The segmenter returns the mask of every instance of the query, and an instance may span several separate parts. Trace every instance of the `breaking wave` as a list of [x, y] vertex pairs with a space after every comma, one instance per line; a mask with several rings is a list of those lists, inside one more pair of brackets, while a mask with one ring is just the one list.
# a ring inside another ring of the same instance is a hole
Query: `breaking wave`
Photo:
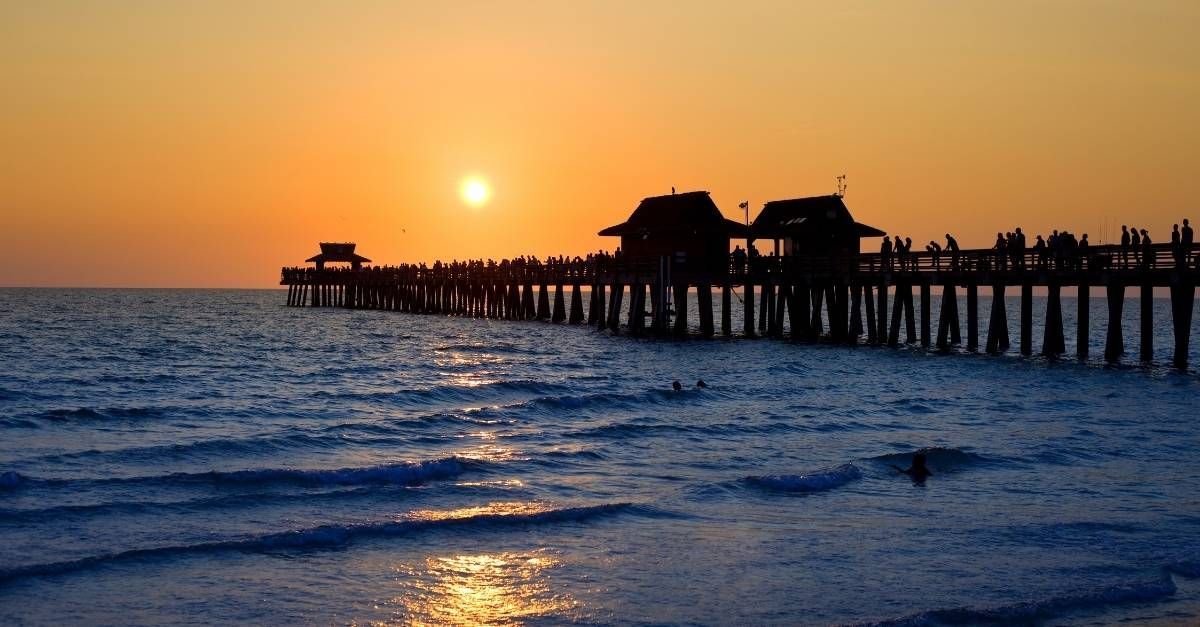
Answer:
[[626, 514], [648, 516], [669, 515], [652, 507], [627, 503], [605, 504], [564, 508], [517, 514], [486, 513], [461, 517], [424, 520], [407, 520], [356, 525], [329, 525], [292, 531], [273, 533], [242, 539], [131, 550], [68, 561], [21, 566], [0, 571], [0, 583], [32, 577], [64, 574], [85, 570], [97, 566], [151, 558], [165, 558], [232, 551], [259, 552], [340, 547], [360, 538], [404, 536], [428, 530], [459, 528], [487, 529], [526, 525], [583, 522], [598, 518]]
[[833, 489], [862, 478], [862, 472], [852, 464], [844, 464], [832, 468], [796, 475], [770, 475], [745, 477], [744, 482], [777, 491], [798, 492], [818, 492]]
[[1157, 601], [1176, 594], [1176, 585], [1168, 575], [1157, 580], [1114, 585], [1096, 590], [990, 608], [963, 607], [928, 611], [900, 618], [863, 624], [884, 627], [921, 627], [928, 626], [1030, 623], [1076, 610], [1118, 604]]

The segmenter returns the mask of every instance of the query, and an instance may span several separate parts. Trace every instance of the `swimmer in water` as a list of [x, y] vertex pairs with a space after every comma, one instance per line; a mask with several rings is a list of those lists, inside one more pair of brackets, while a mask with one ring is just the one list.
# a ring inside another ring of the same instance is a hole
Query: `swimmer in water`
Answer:
[[921, 483], [928, 477], [934, 475], [928, 468], [926, 464], [926, 454], [917, 452], [913, 456], [911, 466], [907, 469], [903, 469], [898, 466], [893, 465], [891, 466], [899, 472], [910, 476], [914, 482]]
[[682, 387], [681, 383], [677, 380], [675, 380], [672, 384], [672, 386], [673, 390], [677, 392], [682, 391]]
[[707, 384], [701, 379], [696, 382], [695, 387], [698, 388], [702, 389], [707, 387]]

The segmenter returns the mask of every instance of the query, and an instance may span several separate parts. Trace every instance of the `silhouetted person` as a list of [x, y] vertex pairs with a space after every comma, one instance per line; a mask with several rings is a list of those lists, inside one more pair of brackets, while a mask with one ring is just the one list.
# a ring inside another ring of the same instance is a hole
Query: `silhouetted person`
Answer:
[[956, 239], [948, 233], [945, 233], [946, 243], [945, 250], [951, 253], [951, 271], [959, 271], [959, 246]]
[[695, 387], [701, 389], [703, 389], [707, 387], [707, 385], [702, 378], [696, 382]]
[[1078, 243], [1078, 249], [1080, 268], [1082, 270], [1084, 266], [1083, 265], [1086, 260], [1087, 266], [1090, 270], [1091, 264], [1089, 253], [1090, 253], [1090, 244], [1088, 238], [1088, 234], [1084, 233]]
[[940, 257], [942, 249], [940, 245], [935, 241], [930, 241], [926, 248], [927, 252], [929, 252], [931, 256], [934, 270], [940, 270]]
[[993, 247], [995, 251], [995, 265], [996, 269], [1002, 271], [1006, 269], [1007, 262], [1006, 264], [1007, 257], [1006, 253], [1007, 243], [1003, 233], [997, 233], [996, 241]]
[[881, 265], [888, 270], [892, 270], [892, 244], [890, 238], [884, 235], [880, 250], [881, 260]]
[[682, 391], [682, 387], [681, 383], [677, 380], [673, 381], [672, 386], [673, 390], [677, 392]]
[[1122, 225], [1122, 232], [1120, 240], [1120, 248], [1123, 265], [1128, 266], [1129, 256], [1129, 248], [1131, 244], [1131, 237], [1127, 225]]
[[1143, 255], [1142, 261], [1145, 268], [1149, 269], [1155, 267], [1155, 254], [1152, 248], [1152, 242], [1147, 230], [1142, 228], [1141, 233], [1141, 240]]
[[1171, 236], [1171, 248], [1173, 257], [1175, 260], [1177, 267], [1185, 267], [1186, 264], [1183, 258], [1183, 252], [1181, 239], [1181, 235], [1178, 224], [1174, 224]]
[[1190, 262], [1191, 251], [1194, 241], [1194, 233], [1189, 221], [1186, 217], [1182, 222], [1183, 224], [1181, 231], [1181, 245], [1183, 252], [1183, 262], [1185, 266]]
[[910, 476], [915, 483], [923, 483], [925, 479], [933, 475], [926, 465], [926, 454], [917, 452], [919, 453], [914, 453], [910, 467], [907, 469], [903, 469], [898, 466], [892, 465], [892, 467], [901, 473]]
[[1136, 266], [1140, 266], [1142, 262], [1140, 253], [1141, 245], [1141, 238], [1139, 231], [1136, 227], [1131, 227], [1130, 232], [1130, 248], [1133, 250], [1134, 262]]

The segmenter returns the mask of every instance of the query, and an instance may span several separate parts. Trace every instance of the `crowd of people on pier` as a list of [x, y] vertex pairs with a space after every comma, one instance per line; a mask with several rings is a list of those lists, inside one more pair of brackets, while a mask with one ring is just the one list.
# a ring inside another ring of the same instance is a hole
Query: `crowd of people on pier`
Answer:
[[[1048, 236], [1036, 235], [1034, 243], [1030, 246], [1020, 226], [1009, 232], [998, 232], [989, 253], [976, 256], [973, 269], [986, 269], [1023, 271], [1032, 268], [1040, 270], [1080, 270], [1097, 268], [1097, 262], [1106, 267], [1118, 266], [1127, 269], [1153, 269], [1158, 265], [1157, 250], [1148, 231], [1124, 225], [1115, 260], [1111, 254], [1100, 256], [1095, 255], [1087, 233], [1078, 236], [1067, 230], [1053, 230]], [[933, 239], [925, 247], [928, 261], [925, 267], [913, 252], [911, 238], [896, 236], [882, 238], [879, 257], [882, 268], [907, 272], [922, 269], [958, 271], [965, 269], [957, 240], [947, 232], [944, 245]], [[1194, 232], [1188, 219], [1183, 219], [1182, 226], [1175, 224], [1171, 233], [1170, 252], [1177, 268], [1200, 267], [1200, 257], [1194, 254]]]
[[[1023, 271], [1031, 268], [1039, 270], [1080, 270], [1104, 267], [1118, 267], [1126, 269], [1154, 269], [1158, 263], [1158, 251], [1148, 230], [1122, 225], [1119, 245], [1107, 248], [1103, 254], [1094, 253], [1087, 233], [1078, 236], [1067, 230], [1054, 230], [1047, 236], [1037, 235], [1031, 246], [1019, 226], [1008, 232], [998, 232], [991, 250], [971, 251], [969, 261], [954, 237], [946, 232], [944, 244], [932, 239], [925, 247], [925, 260], [912, 251], [912, 238], [897, 235], [883, 238], [878, 258], [879, 268], [896, 271], [936, 270], [961, 271], [986, 269]], [[542, 260], [530, 254], [502, 260], [482, 259], [444, 262], [375, 266], [357, 269], [345, 268], [284, 268], [284, 282], [306, 282], [319, 273], [327, 277], [341, 273], [358, 272], [383, 280], [433, 278], [454, 280], [465, 279], [583, 281], [627, 267], [625, 257], [619, 247], [613, 252], [601, 250], [582, 257], [551, 256]], [[729, 255], [729, 270], [733, 276], [782, 272], [787, 266], [780, 260], [804, 259], [803, 255], [779, 257], [774, 252], [763, 256], [750, 241], [744, 249], [738, 244]], [[1200, 256], [1194, 253], [1194, 231], [1188, 219], [1182, 219], [1182, 226], [1175, 224], [1171, 232], [1170, 251], [1176, 267], [1200, 267]], [[877, 261], [868, 259], [867, 263], [872, 269]]]

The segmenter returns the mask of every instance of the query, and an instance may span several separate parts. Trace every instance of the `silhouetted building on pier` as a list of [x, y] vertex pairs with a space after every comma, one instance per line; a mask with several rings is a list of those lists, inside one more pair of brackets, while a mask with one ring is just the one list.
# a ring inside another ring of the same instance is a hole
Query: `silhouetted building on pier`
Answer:
[[347, 263], [355, 270], [360, 269], [363, 263], [370, 263], [371, 260], [355, 253], [356, 243], [334, 243], [320, 242], [321, 253], [306, 260], [307, 263], [314, 263], [317, 270], [323, 270], [326, 263]]
[[599, 231], [600, 236], [619, 236], [624, 257], [630, 259], [654, 259], [670, 257], [676, 270], [697, 273], [709, 272], [723, 275], [728, 261], [730, 239], [748, 237], [749, 229], [744, 225], [725, 218], [706, 190], [644, 198], [626, 222]]
[[767, 202], [750, 227], [754, 239], [769, 239], [775, 242], [776, 251], [783, 255], [843, 258], [860, 253], [860, 238], [886, 236], [885, 231], [854, 221], [840, 194], [773, 201]]

